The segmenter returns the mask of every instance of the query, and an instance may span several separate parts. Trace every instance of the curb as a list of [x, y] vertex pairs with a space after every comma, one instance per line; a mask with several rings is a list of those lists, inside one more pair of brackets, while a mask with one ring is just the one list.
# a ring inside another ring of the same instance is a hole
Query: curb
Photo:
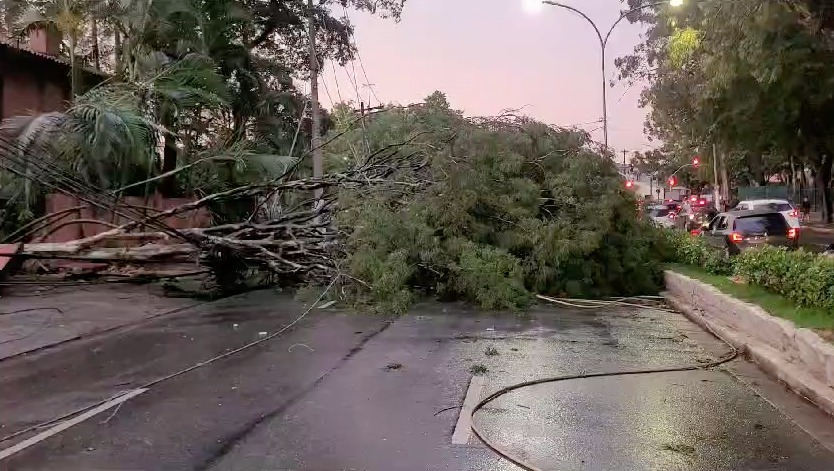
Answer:
[[[692, 321], [735, 347], [767, 374], [787, 385], [790, 389], [816, 405], [830, 415], [834, 416], [834, 387], [830, 371], [834, 363], [834, 346], [820, 338], [817, 334], [807, 329], [798, 328], [791, 322], [771, 316], [757, 306], [740, 301], [704, 283], [668, 270], [665, 275], [669, 291], [662, 293], [668, 302]], [[755, 323], [763, 320], [762, 328], [749, 328]]]

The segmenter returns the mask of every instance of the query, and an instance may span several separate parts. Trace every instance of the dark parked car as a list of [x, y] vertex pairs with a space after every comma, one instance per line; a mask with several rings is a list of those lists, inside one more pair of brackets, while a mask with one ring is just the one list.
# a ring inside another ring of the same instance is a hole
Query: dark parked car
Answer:
[[733, 211], [718, 214], [701, 232], [701, 236], [705, 238], [710, 245], [725, 250], [728, 255], [735, 255], [752, 248], [764, 245], [772, 245], [793, 248], [798, 247], [799, 229], [791, 227], [785, 218], [778, 210], [757, 210], [755, 211]]

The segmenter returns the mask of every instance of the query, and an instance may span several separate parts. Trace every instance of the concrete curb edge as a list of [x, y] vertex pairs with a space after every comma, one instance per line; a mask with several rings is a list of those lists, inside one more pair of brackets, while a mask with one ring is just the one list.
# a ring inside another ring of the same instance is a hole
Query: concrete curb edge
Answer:
[[[666, 271], [667, 289], [674, 284], [672, 289], [663, 293], [668, 302], [692, 321], [734, 346], [766, 373], [785, 384], [792, 390], [810, 401], [829, 414], [834, 416], [834, 389], [827, 380], [811, 373], [807, 365], [802, 361], [802, 357], [807, 357], [807, 347], [797, 342], [797, 337], [806, 338], [810, 335], [816, 336], [826, 355], [832, 355], [830, 359], [834, 361], [834, 346], [823, 340], [810, 330], [797, 328], [793, 323], [771, 316], [756, 306], [738, 300], [705, 283], [674, 272]], [[740, 316], [749, 315], [761, 316], [762, 314], [771, 318], [786, 335], [773, 341], [768, 341], [766, 333], [745, 331], [745, 322], [736, 322]], [[700, 303], [697, 294], [715, 297], [717, 303]], [[682, 288], [692, 292], [691, 300], [686, 301], [680, 292]], [[741, 312], [745, 307], [756, 312], [746, 313]], [[801, 352], [804, 354], [790, 355], [789, 351]], [[716, 309], [715, 304], [721, 305], [722, 309]], [[670, 278], [675, 278], [672, 284]], [[786, 341], [789, 345], [785, 348]]]

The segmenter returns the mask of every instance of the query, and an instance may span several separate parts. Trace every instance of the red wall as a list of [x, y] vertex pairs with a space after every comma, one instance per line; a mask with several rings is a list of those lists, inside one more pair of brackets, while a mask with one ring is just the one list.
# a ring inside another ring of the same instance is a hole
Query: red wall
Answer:
[[53, 111], [57, 111], [65, 109], [70, 96], [70, 88], [69, 67], [47, 58], [36, 56], [20, 51], [15, 52], [8, 46], [0, 46], [0, 76], [3, 82], [2, 105], [2, 118]]
[[[122, 199], [122, 205], [116, 207], [116, 211], [104, 210], [64, 194], [51, 194], [46, 197], [46, 213], [48, 214], [79, 206], [84, 206], [67, 214], [45, 228], [34, 242], [66, 242], [92, 236], [110, 229], [109, 225], [84, 222], [66, 225], [52, 232], [52, 229], [70, 221], [81, 219], [89, 219], [107, 222], [116, 225], [121, 225], [131, 220], [115, 213], [121, 212], [127, 212], [128, 208], [125, 204], [133, 207], [128, 214], [133, 215], [142, 210], [137, 208], [147, 208], [148, 216], [194, 200], [183, 198], [165, 198], [156, 193], [146, 200], [139, 197], [126, 197]], [[206, 227], [211, 225], [211, 215], [205, 207], [159, 220], [169, 227], [179, 229]], [[135, 232], [158, 232], [155, 227], [139, 227]]]

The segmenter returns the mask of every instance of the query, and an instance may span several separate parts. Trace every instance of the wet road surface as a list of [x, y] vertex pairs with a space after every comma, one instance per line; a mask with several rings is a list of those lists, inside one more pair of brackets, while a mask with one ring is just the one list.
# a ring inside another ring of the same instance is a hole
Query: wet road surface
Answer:
[[814, 252], [823, 252], [829, 245], [834, 244], [834, 233], [828, 230], [822, 230], [809, 226], [801, 228], [800, 241], [800, 245], [807, 250]]
[[[512, 383], [548, 376], [707, 362], [725, 353], [727, 348], [678, 315], [644, 309], [565, 310], [541, 305], [526, 315], [487, 315], [456, 305], [427, 304], [396, 320], [316, 308], [292, 330], [259, 346], [155, 385], [143, 394], [1, 461], [1, 470], [376, 470], [517, 470], [472, 438], [467, 445], [451, 445], [451, 438], [473, 369], [486, 369], [483, 396]], [[739, 360], [723, 370], [605, 378], [545, 384], [519, 390], [496, 400], [474, 418], [489, 436], [540, 468], [550, 470], [834, 470], [834, 422]], [[205, 306], [126, 331], [0, 363], [0, 435], [6, 435], [149, 382], [275, 331], [303, 313], [303, 306], [287, 297], [262, 291]], [[0, 443], [0, 449], [12, 445], [31, 434]]]

